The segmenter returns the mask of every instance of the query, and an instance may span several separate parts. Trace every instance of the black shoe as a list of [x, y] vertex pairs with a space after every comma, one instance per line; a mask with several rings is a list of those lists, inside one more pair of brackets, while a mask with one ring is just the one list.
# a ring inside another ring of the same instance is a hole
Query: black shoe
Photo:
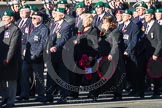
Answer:
[[95, 96], [92, 98], [94, 102], [96, 102], [98, 98], [98, 96]]
[[110, 100], [112, 101], [121, 101], [122, 99], [122, 97], [115, 97], [117, 96], [113, 97], [114, 98]]
[[29, 100], [29, 97], [25, 97], [21, 96], [16, 99], [20, 101], [23, 100]]
[[67, 103], [67, 97], [62, 97], [56, 102], [59, 104], [63, 104]]
[[135, 93], [134, 96], [136, 97], [140, 97], [142, 100], [144, 98], [144, 94], [142, 93]]
[[71, 99], [78, 99], [79, 98], [78, 95], [72, 95], [68, 96], [73, 98]]
[[156, 98], [160, 98], [160, 94], [154, 94], [150, 97], [154, 99]]
[[97, 101], [98, 97], [98, 95], [88, 94], [88, 98], [92, 98], [94, 100], [92, 101]]
[[45, 102], [47, 99], [44, 97], [38, 97], [34, 100], [37, 102]]
[[46, 99], [42, 99], [38, 101], [45, 103], [50, 102], [48, 103], [53, 103], [54, 99], [52, 98], [44, 98]]
[[128, 96], [135, 96], [136, 94], [137, 93], [133, 90], [134, 91], [129, 92]]

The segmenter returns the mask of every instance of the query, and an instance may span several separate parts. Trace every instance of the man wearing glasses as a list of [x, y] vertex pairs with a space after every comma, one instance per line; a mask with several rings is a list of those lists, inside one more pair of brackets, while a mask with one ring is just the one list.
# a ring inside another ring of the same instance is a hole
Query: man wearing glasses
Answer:
[[[44, 84], [44, 75], [43, 77], [44, 68], [43, 53], [44, 45], [47, 39], [48, 34], [48, 30], [42, 22], [43, 22], [42, 13], [38, 12], [36, 12], [36, 13], [32, 15], [32, 22], [33, 26], [30, 31], [28, 38], [27, 37], [26, 51], [25, 55], [24, 60], [29, 60], [26, 63], [26, 70], [30, 69], [30, 67], [33, 71], [35, 75], [36, 81], [36, 93], [38, 94], [38, 98], [37, 96], [36, 101], [38, 101], [42, 102], [44, 98], [45, 89]], [[23, 88], [29, 91], [30, 90], [29, 85], [27, 80], [29, 79], [29, 73], [26, 73], [26, 82], [28, 86], [25, 87], [27, 88]], [[25, 79], [22, 80], [25, 81]]]

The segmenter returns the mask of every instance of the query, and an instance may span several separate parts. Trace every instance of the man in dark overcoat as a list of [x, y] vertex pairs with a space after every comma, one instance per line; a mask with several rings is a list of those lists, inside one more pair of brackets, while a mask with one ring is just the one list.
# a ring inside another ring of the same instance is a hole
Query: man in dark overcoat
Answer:
[[[14, 21], [14, 12], [10, 10], [6, 10], [3, 15], [2, 20], [3, 21], [5, 25], [1, 27], [0, 28], [0, 44], [1, 64], [2, 68], [0, 72], [1, 72], [0, 79], [1, 88], [2, 96], [2, 101], [1, 105], [7, 104], [6, 105], [6, 107], [10, 107], [14, 106], [14, 102], [16, 97], [17, 79], [18, 66], [19, 60], [21, 56], [21, 32], [19, 28], [13, 23]], [[8, 81], [8, 85], [7, 87], [7, 83]]]

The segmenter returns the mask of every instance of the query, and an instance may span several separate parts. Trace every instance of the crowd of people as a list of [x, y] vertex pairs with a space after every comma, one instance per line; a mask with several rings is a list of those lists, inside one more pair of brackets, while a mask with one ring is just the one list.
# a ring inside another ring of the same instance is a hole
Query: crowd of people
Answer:
[[[90, 86], [100, 81], [104, 83], [98, 87], [96, 86], [92, 89], [87, 90], [89, 93], [87, 97], [97, 101], [99, 95], [109, 91], [114, 94], [112, 101], [113, 100], [122, 100], [123, 89], [127, 90], [129, 96], [134, 96], [144, 98], [145, 92], [150, 86], [152, 84], [154, 85], [152, 98], [156, 98], [160, 97], [161, 79], [161, 75], [160, 70], [162, 66], [161, 64], [162, 50], [162, 26], [162, 9], [161, 4], [157, 1], [146, 0], [138, 2], [131, 6], [125, 1], [121, 0], [111, 0], [107, 2], [99, 1], [93, 4], [91, 0], [86, 0], [77, 2], [74, 4], [68, 4], [66, 0], [60, 0], [54, 5], [52, 1], [46, 0], [43, 8], [40, 9], [33, 5], [29, 5], [25, 3], [21, 4], [20, 2], [14, 1], [10, 9], [5, 10], [2, 16], [2, 21], [5, 25], [0, 28], [0, 92], [2, 98], [1, 106], [8, 108], [10, 107], [14, 107], [15, 100], [23, 101], [24, 100], [29, 100], [30, 96], [34, 96], [36, 101], [46, 103], [48, 102], [53, 103], [56, 95], [60, 94], [60, 98], [57, 102], [58, 104], [67, 102], [67, 98], [70, 97], [77, 99], [79, 96], [80, 86], [85, 87]], [[71, 90], [58, 83], [57, 77], [59, 77], [63, 82], [76, 87], [76, 90]], [[45, 63], [47, 70], [47, 82], [45, 83], [44, 71], [45, 69]], [[72, 59], [67, 55], [72, 54]], [[121, 75], [125, 75], [125, 77], [121, 79]], [[74, 47], [74, 51], [71, 50], [73, 45]]]

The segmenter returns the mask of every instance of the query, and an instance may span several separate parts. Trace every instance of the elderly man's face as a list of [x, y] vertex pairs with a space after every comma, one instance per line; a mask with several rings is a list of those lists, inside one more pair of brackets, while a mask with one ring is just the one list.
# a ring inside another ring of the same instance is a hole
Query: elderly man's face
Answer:
[[20, 17], [23, 18], [27, 18], [31, 15], [30, 14], [29, 10], [23, 9], [21, 9], [20, 12]]
[[118, 14], [117, 12], [116, 16], [117, 22], [123, 21], [122, 20], [122, 14]]
[[162, 13], [155, 13], [155, 16], [157, 20], [161, 20], [162, 18]]
[[122, 14], [123, 23], [124, 22], [126, 22], [131, 19], [131, 15], [127, 14]]
[[6, 26], [7, 25], [9, 24], [13, 21], [13, 17], [8, 16], [4, 16], [3, 15], [2, 20]]
[[38, 25], [42, 20], [43, 19], [39, 16], [37, 16], [33, 15], [32, 18], [32, 24], [34, 25]]
[[76, 10], [76, 14], [79, 16], [80, 15], [84, 12], [85, 9], [83, 8], [77, 8]]
[[138, 7], [136, 10], [139, 16], [145, 15], [144, 14], [144, 13], [146, 9], [142, 8], [143, 7]]
[[96, 7], [96, 10], [95, 8], [97, 15], [101, 15], [103, 13], [104, 9], [104, 7]]
[[145, 14], [145, 21], [148, 22], [152, 20], [154, 16], [155, 15], [149, 14]]
[[55, 21], [59, 21], [59, 20], [63, 19], [64, 15], [63, 13], [59, 12], [55, 12]]

